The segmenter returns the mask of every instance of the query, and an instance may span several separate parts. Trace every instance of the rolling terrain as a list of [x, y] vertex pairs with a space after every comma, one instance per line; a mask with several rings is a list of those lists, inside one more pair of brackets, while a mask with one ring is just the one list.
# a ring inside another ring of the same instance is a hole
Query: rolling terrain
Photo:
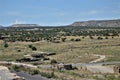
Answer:
[[[118, 64], [120, 64], [116, 62], [119, 62], [120, 58], [120, 29], [119, 22], [120, 20], [111, 20], [105, 21], [107, 20], [104, 20], [100, 21], [94, 21], [78, 22], [69, 26], [55, 26], [57, 27], [49, 26], [40, 26], [32, 24], [13, 24], [12, 26], [6, 27], [2, 27], [0, 30], [0, 61], [2, 62], [6, 61], [10, 64], [11, 62], [10, 69], [12, 70], [21, 71], [24, 71], [30, 73], [31, 75], [36, 74], [40, 76], [40, 75], [44, 77], [50, 78], [54, 78], [58, 80], [109, 80], [110, 77], [115, 75], [114, 71], [113, 70], [113, 65]], [[72, 67], [75, 67], [75, 71], [74, 69], [70, 70], [62, 69], [58, 69], [58, 68], [61, 63], [66, 64], [64, 65], [70, 64], [68, 65], [72, 64]], [[56, 53], [53, 55], [49, 55], [45, 53]], [[39, 56], [39, 57], [32, 56], [34, 55], [32, 54]], [[101, 74], [102, 78], [98, 76]], [[25, 73], [24, 72], [21, 74], [23, 75]], [[107, 66], [105, 65], [110, 64]], [[54, 63], [51, 62], [53, 61]], [[28, 76], [23, 76], [26, 77]]]

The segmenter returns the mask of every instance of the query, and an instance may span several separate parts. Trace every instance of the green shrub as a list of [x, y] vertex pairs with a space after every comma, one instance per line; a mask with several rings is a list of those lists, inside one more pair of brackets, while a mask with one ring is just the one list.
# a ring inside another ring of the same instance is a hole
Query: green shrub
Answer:
[[7, 42], [6, 44], [5, 42], [4, 47], [7, 48], [8, 46]]
[[34, 47], [32, 45], [28, 45], [29, 49], [30, 48]]
[[57, 62], [57, 61], [53, 59], [52, 61], [51, 59], [51, 64], [56, 64]]
[[43, 72], [41, 72], [40, 75], [44, 77], [51, 78], [55, 78], [55, 76], [54, 72], [49, 73]]
[[75, 39], [75, 41], [81, 41], [81, 39]]
[[73, 37], [70, 41], [74, 41]]
[[103, 38], [99, 36], [97, 39], [100, 40], [104, 39]]
[[31, 73], [33, 75], [40, 74], [40, 71], [38, 70], [32, 70]]
[[32, 47], [32, 50], [35, 51], [38, 49], [36, 47]]
[[14, 65], [13, 64], [12, 68], [14, 71], [19, 72], [20, 70], [20, 66]]
[[17, 50], [17, 52], [21, 52], [21, 50]]
[[107, 35], [105, 38], [106, 39], [108, 39]]

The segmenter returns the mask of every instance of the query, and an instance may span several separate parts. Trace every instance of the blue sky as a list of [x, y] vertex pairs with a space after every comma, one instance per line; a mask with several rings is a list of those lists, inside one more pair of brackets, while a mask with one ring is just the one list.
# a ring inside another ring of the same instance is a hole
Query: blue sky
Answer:
[[70, 24], [76, 21], [96, 20], [107, 19], [120, 19], [120, 0], [0, 0], [0, 25], [10, 25], [16, 23], [25, 23], [32, 24], [32, 23], [41, 25], [45, 26], [46, 25], [65, 25]]

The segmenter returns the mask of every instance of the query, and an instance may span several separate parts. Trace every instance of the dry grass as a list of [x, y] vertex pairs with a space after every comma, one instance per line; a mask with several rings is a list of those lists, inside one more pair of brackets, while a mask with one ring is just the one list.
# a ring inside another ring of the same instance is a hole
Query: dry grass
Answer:
[[[0, 43], [0, 60], [14, 60], [18, 58], [23, 57], [23, 55], [27, 54], [36, 53], [43, 51], [48, 52], [46, 51], [51, 52], [55, 52], [58, 54], [49, 58], [56, 59], [58, 62], [71, 63], [88, 62], [94, 59], [96, 59], [97, 58], [92, 55], [95, 54], [107, 55], [109, 57], [105, 60], [120, 60], [119, 56], [120, 54], [120, 38], [118, 37], [113, 38], [113, 40], [110, 36], [109, 39], [97, 40], [97, 37], [94, 37], [94, 39], [89, 39], [91, 38], [87, 37], [84, 39], [83, 40], [81, 35], [80, 37], [78, 36], [69, 36], [71, 37], [67, 37], [67, 41], [66, 42], [56, 43], [49, 43], [45, 41], [35, 42], [36, 43], [26, 42], [21, 42], [9, 43], [9, 47], [8, 48], [4, 48], [3, 46], [3, 42], [1, 40]], [[37, 46], [37, 51], [33, 51], [29, 48], [28, 47], [29, 44], [31, 44], [35, 46], [36, 48]], [[79, 38], [82, 40], [78, 42], [73, 42], [69, 40], [72, 38]], [[21, 50], [21, 52], [17, 52], [17, 50]]]

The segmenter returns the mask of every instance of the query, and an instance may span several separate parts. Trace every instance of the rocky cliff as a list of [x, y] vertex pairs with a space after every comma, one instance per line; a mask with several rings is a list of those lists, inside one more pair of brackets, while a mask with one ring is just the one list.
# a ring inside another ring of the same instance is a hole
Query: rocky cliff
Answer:
[[75, 22], [69, 26], [88, 26], [93, 27], [91, 26], [96, 27], [120, 27], [120, 19], [115, 19], [117, 20], [97, 20], [85, 21], [79, 22]]

